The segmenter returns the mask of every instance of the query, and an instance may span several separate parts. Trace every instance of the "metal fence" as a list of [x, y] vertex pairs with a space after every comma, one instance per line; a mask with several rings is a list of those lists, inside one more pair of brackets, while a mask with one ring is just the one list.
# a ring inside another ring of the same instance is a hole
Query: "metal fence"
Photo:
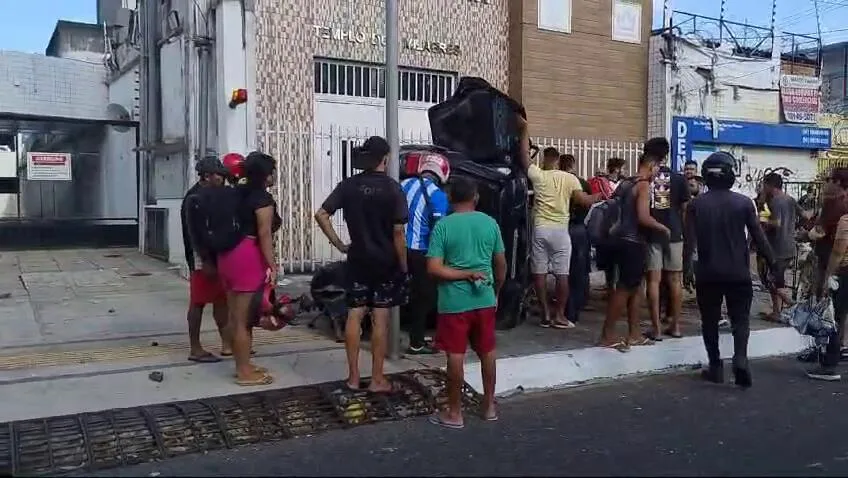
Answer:
[[[318, 227], [312, 216], [337, 184], [354, 173], [351, 164], [351, 150], [372, 135], [383, 135], [383, 130], [330, 127], [321, 130], [301, 129], [288, 129], [259, 131], [259, 148], [276, 157], [279, 163], [276, 192], [280, 213], [284, 220], [284, 225], [277, 237], [276, 252], [283, 270], [289, 273], [310, 272], [318, 265], [341, 259], [342, 255], [331, 246]], [[611, 157], [620, 157], [626, 161], [625, 171], [635, 172], [642, 143], [558, 138], [532, 138], [533, 143], [543, 148], [550, 146], [557, 148], [560, 152], [574, 155], [577, 160], [579, 175], [589, 177], [605, 167], [606, 160]], [[429, 131], [402, 131], [400, 133], [400, 144], [431, 144]], [[333, 217], [334, 226], [344, 242], [349, 239], [344, 221], [340, 213]]]

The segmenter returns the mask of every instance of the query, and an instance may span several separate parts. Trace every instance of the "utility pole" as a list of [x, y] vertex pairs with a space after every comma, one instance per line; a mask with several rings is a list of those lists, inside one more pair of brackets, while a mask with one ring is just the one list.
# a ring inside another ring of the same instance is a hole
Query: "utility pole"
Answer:
[[[385, 34], [386, 38], [385, 55], [386, 121], [385, 134], [390, 147], [390, 155], [388, 165], [388, 173], [395, 181], [399, 180], [399, 152], [398, 117], [399, 73], [398, 64], [399, 58], [398, 11], [398, 0], [385, 0]], [[399, 359], [400, 345], [400, 312], [398, 307], [393, 307], [391, 314], [388, 354], [390, 359]]]

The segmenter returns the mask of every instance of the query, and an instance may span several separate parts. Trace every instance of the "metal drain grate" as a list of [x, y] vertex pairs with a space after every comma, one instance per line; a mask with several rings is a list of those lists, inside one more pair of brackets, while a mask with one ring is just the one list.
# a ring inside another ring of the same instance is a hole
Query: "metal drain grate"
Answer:
[[[341, 382], [199, 400], [0, 424], [0, 476], [36, 476], [126, 466], [194, 453], [315, 434], [325, 431], [426, 415], [445, 403], [445, 374], [438, 370], [419, 370], [389, 376], [395, 389], [391, 394], [379, 395], [350, 390]], [[479, 407], [479, 396], [466, 384], [463, 393], [464, 407]]]

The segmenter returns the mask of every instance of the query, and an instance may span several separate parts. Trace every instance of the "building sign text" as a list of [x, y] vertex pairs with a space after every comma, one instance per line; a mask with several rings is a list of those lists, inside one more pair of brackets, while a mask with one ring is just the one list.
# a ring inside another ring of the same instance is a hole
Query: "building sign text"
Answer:
[[[313, 25], [314, 33], [319, 39], [360, 44], [368, 44], [376, 46], [385, 46], [386, 40], [385, 36], [381, 34], [367, 32], [363, 30], [354, 30], [317, 25]], [[461, 52], [460, 45], [455, 43], [416, 38], [404, 38], [401, 42], [402, 46], [407, 50], [454, 56], [458, 56]]]
[[786, 122], [816, 124], [820, 110], [820, 90], [821, 82], [820, 78], [796, 75], [782, 75], [780, 81], [780, 96]]

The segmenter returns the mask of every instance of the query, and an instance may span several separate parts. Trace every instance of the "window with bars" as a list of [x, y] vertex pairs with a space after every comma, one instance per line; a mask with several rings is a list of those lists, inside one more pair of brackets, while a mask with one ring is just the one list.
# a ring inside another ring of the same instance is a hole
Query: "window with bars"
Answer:
[[[380, 66], [317, 60], [314, 67], [314, 93], [370, 98], [385, 98], [385, 68]], [[402, 68], [399, 74], [399, 100], [430, 103], [439, 103], [449, 98], [453, 93], [457, 76], [453, 74]]]

